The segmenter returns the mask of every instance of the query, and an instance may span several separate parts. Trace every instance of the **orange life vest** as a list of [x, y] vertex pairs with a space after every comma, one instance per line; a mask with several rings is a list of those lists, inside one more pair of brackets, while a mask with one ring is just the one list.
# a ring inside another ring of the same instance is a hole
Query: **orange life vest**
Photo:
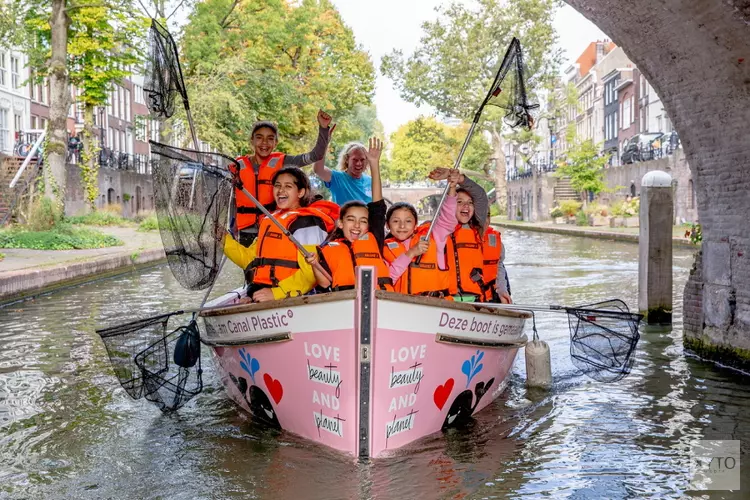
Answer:
[[502, 254], [502, 245], [501, 234], [489, 225], [484, 235], [483, 244], [483, 276], [485, 284], [484, 297], [484, 301], [498, 301], [499, 298], [496, 291], [495, 286], [497, 278], [498, 264]]
[[475, 229], [458, 225], [455, 231], [449, 236], [446, 246], [446, 258], [450, 271], [450, 295], [462, 295], [473, 294], [480, 300], [483, 294], [479, 282], [471, 279], [473, 275], [484, 281], [483, 272], [483, 260], [482, 240]]
[[328, 242], [320, 247], [323, 259], [322, 264], [329, 270], [333, 280], [331, 287], [333, 291], [352, 289], [355, 284], [355, 267], [360, 266], [374, 266], [377, 273], [377, 284], [379, 289], [383, 290], [394, 291], [393, 283], [389, 275], [389, 271], [380, 252], [377, 241], [372, 233], [368, 232], [352, 243], [343, 238]]
[[[269, 218], [264, 217], [260, 223], [256, 254], [256, 258], [249, 264], [245, 271], [249, 283], [258, 285], [277, 286], [279, 282], [299, 271], [298, 256], [298, 249]], [[322, 220], [328, 232], [334, 229], [335, 221], [322, 210], [312, 205], [288, 211], [278, 210], [272, 214], [287, 230], [298, 217], [306, 216], [314, 216]]]
[[[431, 236], [428, 249], [420, 258], [413, 259], [405, 271], [397, 281], [394, 287], [397, 292], [407, 294], [449, 298], [449, 290], [450, 278], [448, 269], [439, 269], [437, 257], [437, 245]], [[395, 261], [399, 256], [407, 251], [405, 244], [392, 237], [385, 240], [385, 245], [383, 251], [383, 257], [389, 264]], [[426, 236], [429, 229], [429, 221], [419, 226], [410, 241], [410, 248], [418, 243], [421, 237]]]
[[[285, 154], [274, 152], [262, 162], [256, 176], [250, 156], [243, 156], [236, 159], [240, 163], [239, 177], [243, 187], [268, 209], [274, 202], [273, 194], [272, 179], [275, 173], [283, 167]], [[252, 226], [258, 222], [262, 211], [239, 189], [235, 187], [235, 195], [237, 214], [237, 229], [242, 230]]]

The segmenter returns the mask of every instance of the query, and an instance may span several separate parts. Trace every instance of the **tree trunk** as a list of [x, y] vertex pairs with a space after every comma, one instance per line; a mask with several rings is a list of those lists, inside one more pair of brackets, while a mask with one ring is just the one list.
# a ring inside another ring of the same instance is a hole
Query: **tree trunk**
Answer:
[[507, 197], [506, 164], [504, 150], [504, 144], [503, 139], [494, 124], [491, 129], [493, 152], [495, 163], [495, 168], [494, 179], [495, 185], [496, 203], [499, 209], [499, 214], [507, 214]]
[[70, 104], [70, 95], [68, 83], [67, 56], [68, 29], [70, 21], [66, 11], [66, 0], [52, 0], [52, 10], [50, 18], [51, 38], [51, 56], [49, 65], [50, 97], [50, 117], [46, 150], [47, 168], [44, 169], [45, 175], [45, 195], [51, 198], [64, 211], [66, 180], [67, 126], [66, 128], [68, 111]]
[[98, 181], [98, 174], [99, 164], [97, 160], [100, 149], [99, 140], [94, 125], [94, 106], [87, 104], [84, 109], [84, 127], [82, 132], [83, 138], [83, 148], [82, 161], [80, 166], [85, 198], [91, 211], [96, 211], [96, 202], [99, 196]]

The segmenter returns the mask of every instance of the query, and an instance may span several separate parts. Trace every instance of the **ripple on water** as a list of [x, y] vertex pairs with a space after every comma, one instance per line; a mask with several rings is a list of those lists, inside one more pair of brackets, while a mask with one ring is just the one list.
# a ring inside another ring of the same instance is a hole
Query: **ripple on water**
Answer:
[[[644, 329], [632, 375], [614, 384], [597, 383], [580, 374], [570, 360], [567, 318], [553, 314], [536, 314], [537, 329], [552, 351], [554, 385], [549, 392], [526, 391], [523, 354], [514, 365], [509, 388], [467, 428], [432, 435], [384, 460], [357, 462], [285, 433], [256, 426], [225, 397], [207, 352], [204, 361], [206, 390], [176, 415], [164, 416], [143, 401], [132, 401], [113, 378], [95, 328], [199, 304], [202, 293], [182, 290], [164, 266], [84, 285], [0, 309], [0, 494], [23, 498], [343, 498], [495, 498], [499, 497], [606, 498], [679, 498], [686, 495], [690, 445], [702, 437], [747, 440], [750, 427], [750, 396], [745, 379], [686, 356], [682, 349], [681, 316], [682, 289], [693, 261], [688, 251], [675, 253], [675, 329]], [[509, 231], [502, 236], [508, 249], [507, 264], [516, 302], [531, 304], [586, 304], [618, 296], [633, 306], [637, 298], [637, 245]], [[242, 280], [240, 270], [228, 266], [216, 289], [229, 289]]]

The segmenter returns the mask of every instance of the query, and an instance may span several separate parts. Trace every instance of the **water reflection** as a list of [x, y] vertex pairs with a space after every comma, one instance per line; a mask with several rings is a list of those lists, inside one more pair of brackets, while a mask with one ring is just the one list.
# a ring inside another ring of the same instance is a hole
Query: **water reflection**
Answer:
[[[516, 361], [509, 389], [468, 428], [430, 436], [394, 457], [374, 462], [357, 462], [288, 434], [259, 427], [238, 412], [224, 395], [208, 355], [204, 360], [206, 390], [178, 414], [166, 417], [144, 401], [133, 401], [121, 390], [108, 368], [105, 350], [94, 332], [96, 327], [198, 304], [202, 294], [182, 290], [165, 267], [77, 287], [0, 310], [0, 496], [43, 498], [422, 498], [547, 497], [560, 498], [679, 498], [687, 495], [690, 445], [698, 439], [747, 439], [750, 399], [745, 379], [684, 355], [682, 347], [681, 294], [692, 262], [689, 251], [677, 251], [674, 259], [674, 329], [643, 329], [633, 374], [618, 383], [600, 384], [581, 376], [570, 361], [567, 319], [562, 315], [538, 314], [537, 329], [552, 349], [554, 385], [550, 392], [526, 391], [523, 357]], [[637, 298], [637, 245], [509, 231], [504, 234], [514, 295], [518, 302], [541, 304], [585, 304], [617, 296], [634, 306]], [[217, 289], [225, 289], [240, 283], [241, 271], [227, 266]], [[742, 498], [741, 493], [717, 492], [713, 498]]]

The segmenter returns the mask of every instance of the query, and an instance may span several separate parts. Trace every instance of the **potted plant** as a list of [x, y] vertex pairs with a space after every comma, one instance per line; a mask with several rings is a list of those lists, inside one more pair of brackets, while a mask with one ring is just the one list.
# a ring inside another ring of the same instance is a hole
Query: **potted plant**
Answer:
[[565, 215], [562, 210], [559, 206], [555, 206], [550, 212], [550, 217], [552, 217], [555, 224], [560, 224], [564, 222], [563, 220], [563, 216]]
[[565, 200], [560, 203], [560, 208], [567, 220], [566, 222], [569, 224], [575, 224], [576, 220], [576, 216], [577, 212], [581, 209], [582, 204], [580, 201], [572, 200]]

